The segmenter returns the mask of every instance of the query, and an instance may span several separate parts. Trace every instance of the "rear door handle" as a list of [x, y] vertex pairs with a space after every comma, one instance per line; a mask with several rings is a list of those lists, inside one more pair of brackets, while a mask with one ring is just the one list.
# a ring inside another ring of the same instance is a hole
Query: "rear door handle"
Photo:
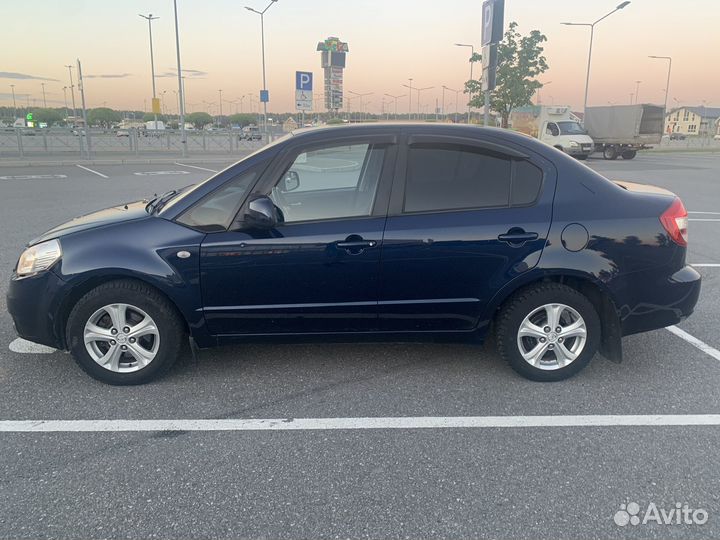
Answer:
[[521, 245], [526, 242], [535, 240], [539, 237], [538, 233], [525, 231], [521, 228], [512, 228], [506, 233], [498, 235], [498, 240], [513, 245]]

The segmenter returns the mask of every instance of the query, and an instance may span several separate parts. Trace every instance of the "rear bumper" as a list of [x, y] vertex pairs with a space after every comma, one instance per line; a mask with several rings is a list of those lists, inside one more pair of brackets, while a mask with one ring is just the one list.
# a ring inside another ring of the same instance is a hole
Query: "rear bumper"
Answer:
[[8, 310], [12, 318], [18, 336], [31, 341], [55, 348], [64, 348], [63, 340], [57, 335], [55, 322], [58, 306], [59, 292], [65, 284], [53, 271], [49, 270], [36, 275], [20, 279], [13, 275], [10, 282], [6, 298]]
[[691, 315], [698, 300], [701, 288], [701, 275], [690, 266], [686, 266], [676, 272], [657, 281], [644, 279], [640, 282], [633, 280], [634, 298], [634, 303], [621, 306], [619, 310], [621, 323], [622, 335], [628, 335], [660, 328], [675, 324]]

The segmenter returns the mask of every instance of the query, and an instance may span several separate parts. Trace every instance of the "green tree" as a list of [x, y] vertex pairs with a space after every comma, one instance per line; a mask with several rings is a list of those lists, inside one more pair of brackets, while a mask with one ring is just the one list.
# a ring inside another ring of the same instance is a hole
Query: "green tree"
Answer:
[[250, 124], [255, 124], [257, 121], [257, 115], [248, 113], [238, 113], [229, 116], [228, 119], [231, 125], [235, 126], [236, 125], [243, 127]]
[[64, 119], [64, 114], [60, 111], [56, 109], [42, 108], [43, 109], [33, 110], [33, 118], [34, 122], [39, 123], [45, 123], [49, 126], [62, 123]]
[[213, 123], [213, 117], [209, 114], [205, 112], [195, 112], [188, 114], [185, 118], [186, 121], [191, 123], [197, 129], [201, 129], [205, 126]]
[[121, 118], [120, 113], [112, 109], [104, 107], [88, 110], [88, 122], [90, 126], [98, 125], [109, 129], [113, 124], [120, 122]]
[[[490, 107], [501, 115], [502, 127], [507, 128], [510, 114], [514, 108], [530, 105], [532, 96], [543, 85], [534, 78], [548, 69], [546, 58], [542, 55], [544, 48], [540, 45], [548, 39], [539, 30], [533, 30], [526, 36], [521, 36], [517, 29], [517, 23], [511, 21], [502, 41], [497, 46], [497, 54], [498, 62], [496, 78], [496, 87], [490, 94]], [[470, 105], [476, 108], [482, 108], [484, 104], [484, 99], [481, 80], [470, 80], [465, 83], [465, 92], [471, 97]], [[482, 56], [476, 53], [470, 61], [480, 61]]]

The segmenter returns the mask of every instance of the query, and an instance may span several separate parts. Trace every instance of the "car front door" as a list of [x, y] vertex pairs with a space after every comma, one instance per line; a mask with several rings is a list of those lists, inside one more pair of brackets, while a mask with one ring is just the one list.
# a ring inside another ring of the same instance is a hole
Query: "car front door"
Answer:
[[398, 180], [393, 187], [390, 209], [384, 237], [379, 308], [381, 329], [387, 331], [468, 331], [477, 328], [486, 304], [502, 286], [538, 263], [550, 226], [556, 173], [553, 166], [539, 157], [531, 157], [520, 149], [486, 141], [419, 135], [410, 137], [407, 145], [402, 145]]
[[226, 231], [207, 235], [201, 250], [201, 271], [204, 311], [209, 330], [218, 335], [243, 334], [353, 332], [377, 330], [380, 252], [396, 151], [393, 136], [359, 138], [291, 147], [266, 172], [249, 198], [268, 196], [279, 210], [280, 221], [272, 229], [230, 228]]

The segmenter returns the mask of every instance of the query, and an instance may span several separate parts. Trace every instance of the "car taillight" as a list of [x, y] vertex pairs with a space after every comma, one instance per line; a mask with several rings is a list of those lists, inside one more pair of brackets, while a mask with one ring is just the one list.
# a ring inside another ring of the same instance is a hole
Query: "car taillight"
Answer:
[[673, 202], [667, 210], [660, 216], [660, 220], [663, 226], [673, 241], [680, 246], [686, 247], [688, 239], [688, 214], [682, 202], [679, 198], [675, 198]]

